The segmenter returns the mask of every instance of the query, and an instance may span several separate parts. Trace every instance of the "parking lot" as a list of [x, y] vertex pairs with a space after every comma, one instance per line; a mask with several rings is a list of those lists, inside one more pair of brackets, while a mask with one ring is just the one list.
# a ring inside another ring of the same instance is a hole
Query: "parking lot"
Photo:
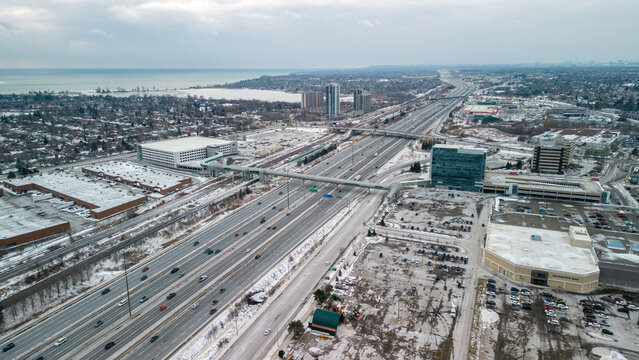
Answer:
[[[617, 351], [629, 359], [638, 359], [639, 336], [639, 308], [635, 306], [639, 301], [639, 294], [605, 290], [601, 290], [591, 295], [580, 295], [552, 288], [535, 289], [526, 284], [510, 282], [494, 278], [480, 280], [477, 300], [478, 304], [477, 316], [479, 325], [474, 328], [477, 348], [475, 353], [477, 359], [584, 359], [591, 358], [593, 349], [601, 347]], [[615, 298], [620, 301], [615, 304]]]
[[292, 355], [297, 359], [313, 359], [308, 350], [313, 347], [322, 349], [326, 359], [355, 359], [359, 358], [382, 359], [410, 359], [423, 358], [452, 359], [452, 335], [457, 317], [451, 316], [451, 309], [461, 303], [461, 298], [464, 291], [464, 281], [469, 277], [465, 270], [463, 249], [452, 247], [443, 248], [435, 244], [428, 244], [424, 247], [421, 243], [381, 238], [377, 237], [356, 255], [350, 254], [347, 259], [353, 259], [352, 265], [342, 270], [343, 274], [334, 285], [336, 298], [326, 304], [325, 309], [341, 311], [345, 318], [344, 323], [340, 323], [335, 338], [319, 337], [308, 332], [296, 344]]

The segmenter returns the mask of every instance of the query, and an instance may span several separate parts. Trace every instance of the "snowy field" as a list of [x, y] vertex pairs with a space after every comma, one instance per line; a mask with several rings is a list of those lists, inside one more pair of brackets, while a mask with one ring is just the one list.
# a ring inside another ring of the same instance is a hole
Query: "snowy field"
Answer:
[[239, 151], [241, 155], [252, 157], [258, 157], [262, 153], [272, 151], [280, 148], [287, 149], [291, 149], [308, 144], [324, 136], [328, 131], [324, 128], [302, 127], [271, 127], [250, 132], [245, 134], [245, 140], [238, 140]]

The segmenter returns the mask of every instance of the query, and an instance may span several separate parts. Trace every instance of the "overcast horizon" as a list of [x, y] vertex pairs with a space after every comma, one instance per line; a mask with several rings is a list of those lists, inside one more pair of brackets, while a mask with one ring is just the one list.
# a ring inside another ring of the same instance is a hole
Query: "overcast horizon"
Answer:
[[634, 62], [639, 61], [639, 2], [617, 0], [602, 2], [593, 0], [541, 1], [465, 0], [435, 1], [396, 0], [391, 3], [380, 0], [361, 2], [351, 0], [301, 1], [283, 0], [211, 0], [168, 1], [150, 0], [114, 0], [107, 3], [95, 0], [35, 0], [26, 2], [19, 0], [4, 0], [0, 6], [0, 68], [67, 68], [192, 69], [348, 69], [375, 66], [534, 65], [564, 64], [569, 61], [580, 63], [606, 63], [620, 60]]

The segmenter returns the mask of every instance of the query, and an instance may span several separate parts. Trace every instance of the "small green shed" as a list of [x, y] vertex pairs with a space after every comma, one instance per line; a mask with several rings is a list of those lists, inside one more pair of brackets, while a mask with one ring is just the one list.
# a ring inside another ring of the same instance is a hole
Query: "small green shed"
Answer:
[[340, 320], [343, 316], [341, 313], [334, 312], [318, 308], [315, 310], [312, 321], [309, 325], [310, 329], [327, 333], [335, 337], [338, 324]]

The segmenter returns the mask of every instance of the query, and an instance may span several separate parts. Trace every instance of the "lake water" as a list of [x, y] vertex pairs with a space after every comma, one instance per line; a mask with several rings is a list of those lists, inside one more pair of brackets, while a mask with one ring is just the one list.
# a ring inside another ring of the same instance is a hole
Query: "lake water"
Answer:
[[174, 91], [180, 89], [186, 89], [193, 86], [221, 85], [248, 79], [257, 78], [264, 75], [277, 75], [288, 74], [294, 70], [252, 69], [0, 69], [0, 94], [25, 93], [32, 91], [51, 91], [55, 92], [66, 91], [86, 93], [94, 93], [97, 88], [114, 90], [118, 88], [129, 90], [140, 88], [152, 89], [149, 94], [174, 93], [178, 96], [188, 94], [214, 98], [241, 99], [255, 99], [267, 101], [283, 101], [300, 102], [299, 95], [276, 91], [243, 89], [194, 89]]

